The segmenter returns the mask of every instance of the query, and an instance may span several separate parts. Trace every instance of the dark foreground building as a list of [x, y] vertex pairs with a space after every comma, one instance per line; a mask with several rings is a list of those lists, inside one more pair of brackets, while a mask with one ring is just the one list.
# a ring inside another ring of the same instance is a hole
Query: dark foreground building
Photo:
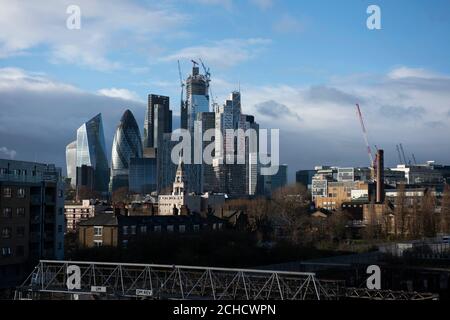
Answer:
[[179, 216], [126, 216], [120, 215], [100, 214], [79, 224], [78, 239], [80, 247], [110, 246], [114, 247], [121, 246], [126, 247], [129, 241], [152, 234], [169, 233], [176, 233], [180, 234], [187, 233], [198, 233], [208, 231], [219, 231], [225, 228], [226, 221], [217, 217], [211, 215], [204, 217], [198, 214]]
[[61, 176], [61, 170], [53, 165], [0, 159], [0, 288], [17, 286], [37, 263], [39, 259], [64, 259], [64, 233], [65, 229], [64, 206], [64, 186]]

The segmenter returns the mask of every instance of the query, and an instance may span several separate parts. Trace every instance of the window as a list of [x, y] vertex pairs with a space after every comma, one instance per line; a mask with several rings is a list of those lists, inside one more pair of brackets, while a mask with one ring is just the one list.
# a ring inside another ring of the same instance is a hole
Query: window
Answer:
[[122, 230], [123, 234], [124, 235], [128, 235], [128, 226], [123, 226]]
[[181, 233], [185, 233], [186, 229], [186, 226], [184, 225], [180, 225], [179, 228], [179, 232]]
[[158, 226], [154, 226], [154, 232], [161, 232], [161, 226], [160, 225]]
[[16, 211], [16, 215], [19, 217], [25, 217], [25, 208], [17, 208]]
[[58, 208], [58, 215], [63, 215], [63, 208]]
[[64, 194], [63, 190], [59, 190], [58, 193], [59, 198], [61, 198], [65, 195]]
[[11, 248], [9, 247], [2, 247], [2, 249], [1, 253], [3, 257], [6, 257], [11, 255], [12, 253]]
[[[102, 236], [103, 231], [103, 227], [101, 226], [94, 226], [94, 236]], [[124, 233], [125, 235], [125, 232]]]
[[58, 242], [58, 249], [56, 250], [62, 250], [62, 242]]
[[12, 231], [10, 227], [4, 227], [3, 229], [2, 227], [1, 237], [4, 239], [10, 239], [11, 237], [11, 231]]
[[136, 226], [134, 225], [132, 226], [131, 227], [131, 234], [134, 235], [136, 234]]
[[25, 189], [23, 188], [19, 188], [17, 191], [17, 197], [20, 198], [25, 198]]
[[62, 233], [63, 230], [61, 229], [63, 229], [62, 226], [63, 225], [58, 225], [58, 233]]
[[11, 218], [12, 216], [12, 209], [10, 208], [4, 208], [3, 211], [3, 217], [7, 218]]
[[16, 256], [22, 257], [23, 255], [24, 257], [24, 246], [16, 246]]
[[218, 229], [221, 230], [223, 226], [223, 224], [221, 223], [218, 224]]
[[168, 225], [167, 228], [168, 233], [169, 232], [173, 232], [174, 230], [174, 226], [172, 225]]
[[200, 226], [198, 225], [194, 225], [193, 228], [194, 232], [198, 232], [200, 230]]
[[25, 235], [25, 228], [24, 226], [20, 226], [16, 228], [16, 233], [18, 237], [24, 237]]
[[94, 246], [97, 247], [101, 247], [103, 245], [103, 241], [101, 240], [94, 240]]
[[142, 234], [146, 234], [147, 232], [147, 226], [141, 226], [140, 229], [140, 233]]
[[128, 244], [128, 240], [122, 240], [122, 247], [125, 248], [126, 248]]
[[7, 187], [3, 189], [3, 196], [7, 198], [11, 198], [12, 193], [11, 188]]
[[216, 230], [217, 226], [217, 225], [215, 222], [213, 225], [213, 230]]

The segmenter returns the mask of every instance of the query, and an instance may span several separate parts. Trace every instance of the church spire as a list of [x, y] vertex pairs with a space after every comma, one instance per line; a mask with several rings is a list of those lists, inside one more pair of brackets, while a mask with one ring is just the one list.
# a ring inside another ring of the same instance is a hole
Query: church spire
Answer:
[[184, 164], [182, 158], [182, 152], [180, 152], [179, 161], [175, 177], [175, 180], [173, 184], [173, 188], [172, 195], [184, 195], [187, 189], [187, 183], [186, 178], [184, 172]]

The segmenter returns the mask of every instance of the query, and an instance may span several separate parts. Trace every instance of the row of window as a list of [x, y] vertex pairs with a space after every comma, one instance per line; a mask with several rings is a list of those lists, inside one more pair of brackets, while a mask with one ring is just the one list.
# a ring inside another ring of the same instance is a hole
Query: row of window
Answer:
[[[1, 231], [1, 238], [4, 239], [10, 239], [12, 236], [12, 227], [3, 227]], [[17, 227], [16, 228], [16, 236], [21, 238], [25, 236], [25, 227], [23, 226], [19, 226]]]
[[[4, 257], [9, 257], [13, 255], [12, 248], [10, 247], [2, 247], [1, 250], [1, 256]], [[21, 257], [24, 256], [24, 251], [25, 253], [24, 246], [17, 246], [15, 252], [15, 256]]]
[[88, 213], [91, 211], [88, 209], [65, 209], [65, 213], [67, 214], [72, 213], [76, 214], [74, 213]]
[[[2, 217], [5, 218], [12, 218], [13, 214], [13, 209], [9, 207], [4, 207], [2, 211]], [[17, 208], [16, 207], [15, 213], [17, 217], [25, 217], [25, 208], [21, 207]]]
[[[137, 226], [133, 225], [131, 226], [124, 226], [122, 227], [122, 231], [123, 235], [136, 235]], [[101, 226], [94, 226], [94, 236], [103, 236], [103, 227]], [[147, 226], [139, 226], [139, 230], [141, 234], [146, 234], [148, 230]], [[219, 224], [214, 223], [212, 226], [213, 230], [222, 229], [222, 223], [217, 223]], [[186, 232], [186, 226], [184, 225], [179, 225], [178, 228], [178, 232], [182, 233]], [[153, 227], [153, 232], [161, 232], [162, 230], [162, 226], [158, 225]], [[168, 225], [165, 229], [169, 232], [174, 232], [174, 225]], [[194, 225], [193, 228], [194, 232], [198, 232], [200, 230], [200, 226], [198, 225]]]
[[[12, 188], [8, 187], [4, 187], [3, 190], [2, 195], [3, 193], [3, 197], [8, 198], [12, 198], [13, 195]], [[17, 191], [17, 198], [25, 198], [26, 194], [26, 189], [24, 188], [18, 188]]]
[[[11, 171], [6, 168], [0, 168], [0, 173], [1, 175], [12, 174], [16, 176], [27, 176], [27, 170], [25, 169], [15, 169]], [[31, 173], [32, 173], [32, 176], [36, 176], [36, 171], [33, 170]]]

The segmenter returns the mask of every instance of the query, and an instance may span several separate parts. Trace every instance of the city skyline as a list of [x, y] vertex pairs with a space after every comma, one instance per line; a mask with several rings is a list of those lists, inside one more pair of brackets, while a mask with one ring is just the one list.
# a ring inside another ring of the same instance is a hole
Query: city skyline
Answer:
[[[65, 29], [66, 3], [62, 1], [44, 13], [52, 5], [14, 4], [18, 9], [0, 16], [0, 27], [10, 31], [13, 22], [18, 31], [14, 34], [6, 32], [0, 38], [0, 155], [7, 158], [54, 163], [65, 168], [64, 149], [75, 129], [99, 112], [103, 114], [108, 157], [115, 127], [127, 107], [135, 115], [142, 135], [147, 94], [152, 93], [169, 96], [174, 114], [174, 128], [179, 127], [179, 79], [176, 60], [181, 60], [183, 77], [188, 74], [191, 59], [202, 58], [211, 70], [211, 88], [215, 99], [221, 104], [231, 90], [241, 88], [243, 113], [256, 115], [261, 127], [281, 128], [281, 163], [288, 163], [290, 182], [297, 170], [311, 168], [315, 165], [368, 166], [363, 140], [354, 110], [354, 103], [361, 103], [371, 142], [386, 150], [386, 166], [394, 166], [397, 161], [396, 144], [403, 143], [408, 155], [415, 154], [419, 163], [434, 159], [440, 163], [448, 162], [450, 151], [444, 138], [449, 133], [446, 124], [450, 118], [450, 67], [447, 59], [449, 43], [442, 40], [450, 23], [443, 13], [448, 9], [448, 3], [439, 0], [431, 9], [419, 2], [377, 2], [382, 11], [382, 30], [369, 30], [365, 27], [367, 2], [350, 1], [343, 4], [327, 3], [325, 12], [323, 3], [307, 4], [273, 1], [218, 2], [193, 0], [186, 3], [168, 1], [163, 4], [115, 1], [111, 3], [107, 14], [101, 12], [101, 5], [80, 1], [83, 27], [79, 31]], [[35, 18], [29, 22], [38, 32], [32, 38], [25, 24], [16, 15], [27, 16], [31, 11]], [[111, 43], [107, 40], [115, 35], [122, 35], [126, 42], [128, 53], [124, 56], [125, 43]], [[214, 24], [209, 31], [201, 25], [212, 20], [231, 22], [224, 27], [221, 23]], [[136, 15], [136, 19], [118, 19], [119, 12]], [[97, 46], [88, 49], [86, 44], [95, 40], [95, 33], [98, 37]], [[339, 15], [331, 14], [337, 6], [341, 6]], [[202, 22], [196, 20], [200, 12], [205, 15]], [[49, 38], [48, 26], [57, 34]], [[241, 20], [244, 14], [258, 18]], [[130, 31], [132, 26], [141, 32]]]

